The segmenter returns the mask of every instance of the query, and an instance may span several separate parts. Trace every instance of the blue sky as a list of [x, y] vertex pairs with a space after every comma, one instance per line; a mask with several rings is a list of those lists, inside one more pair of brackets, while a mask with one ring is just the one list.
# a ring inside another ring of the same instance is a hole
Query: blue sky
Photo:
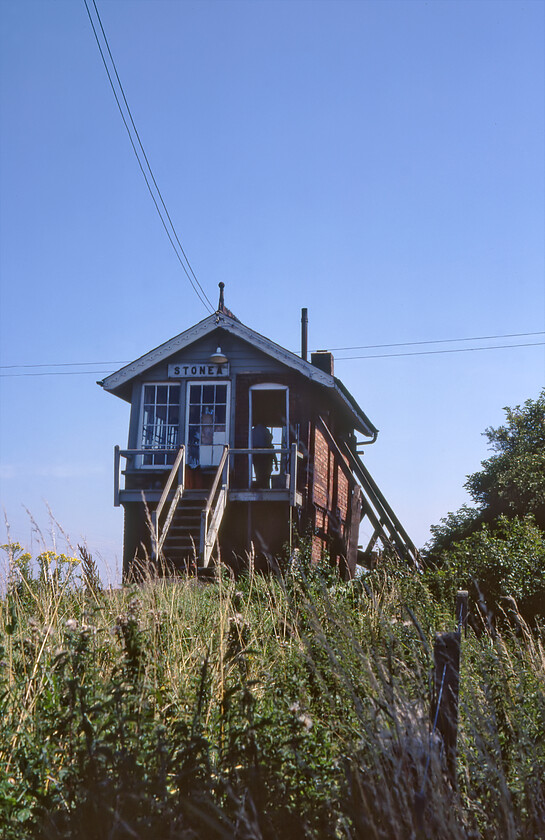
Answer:
[[[177, 231], [200, 282], [215, 304], [219, 280], [226, 283], [226, 303], [243, 322], [290, 349], [299, 349], [300, 307], [309, 308], [309, 346], [324, 349], [537, 332], [545, 330], [544, 3], [484, 1], [384, 2], [184, 2], [173, 0], [96, 0], [138, 130]], [[113, 580], [121, 559], [122, 511], [112, 507], [112, 449], [127, 442], [128, 405], [101, 391], [95, 380], [197, 322], [207, 314], [183, 274], [150, 199], [112, 95], [82, 0], [2, 0], [0, 7], [0, 281], [0, 479], [0, 495], [14, 539], [34, 548], [39, 544], [26, 508], [51, 542], [48, 507], [73, 544], [84, 539]], [[335, 350], [336, 371], [380, 431], [378, 442], [365, 453], [369, 467], [417, 545], [427, 541], [430, 525], [468, 500], [462, 483], [488, 454], [482, 431], [503, 421], [502, 407], [537, 397], [545, 376], [544, 346], [366, 359], [345, 357], [544, 341], [540, 336], [372, 350]], [[91, 362], [88, 375], [28, 376], [19, 374], [78, 371], [83, 367], [7, 367]]]

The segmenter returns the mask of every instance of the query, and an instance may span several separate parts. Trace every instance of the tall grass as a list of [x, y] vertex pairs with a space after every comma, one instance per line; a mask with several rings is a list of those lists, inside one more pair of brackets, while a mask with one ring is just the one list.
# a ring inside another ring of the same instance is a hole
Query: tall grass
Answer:
[[82, 551], [79, 559], [49, 554], [39, 558], [37, 567], [25, 555], [14, 556], [8, 590], [1, 603], [0, 829], [3, 838], [247, 838], [400, 838], [540, 838], [545, 832], [545, 659], [542, 635], [520, 622], [493, 637], [471, 635], [463, 642], [457, 784], [449, 781], [438, 736], [429, 732], [431, 652], [435, 630], [452, 629], [452, 606], [435, 602], [422, 579], [400, 574], [371, 575], [365, 585], [343, 584], [295, 568], [282, 579], [250, 575], [235, 582], [226, 571], [216, 582], [150, 580], [138, 587], [104, 590], [89, 555]]

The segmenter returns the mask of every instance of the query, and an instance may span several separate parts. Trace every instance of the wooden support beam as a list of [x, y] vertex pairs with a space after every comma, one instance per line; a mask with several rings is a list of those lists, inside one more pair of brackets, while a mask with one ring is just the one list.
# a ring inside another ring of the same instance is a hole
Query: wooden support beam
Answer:
[[434, 646], [434, 694], [432, 704], [432, 722], [436, 724], [436, 728], [442, 738], [446, 757], [447, 769], [452, 785], [456, 787], [456, 757], [457, 747], [458, 713], [460, 650], [461, 635], [459, 631], [437, 634]]
[[457, 590], [455, 613], [458, 633], [463, 629], [464, 631], [464, 635], [467, 635], [468, 611], [468, 591], [464, 590]]

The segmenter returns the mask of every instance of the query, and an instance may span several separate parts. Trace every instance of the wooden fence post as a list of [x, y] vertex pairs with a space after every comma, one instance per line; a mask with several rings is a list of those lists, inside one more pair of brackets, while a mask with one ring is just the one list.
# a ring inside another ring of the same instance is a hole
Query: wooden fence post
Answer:
[[457, 590], [455, 614], [458, 631], [464, 630], [464, 635], [467, 635], [468, 613], [468, 591], [464, 590]]
[[437, 634], [434, 645], [434, 693], [432, 705], [432, 721], [436, 723], [436, 727], [442, 738], [446, 754], [447, 768], [452, 784], [456, 787], [456, 750], [458, 723], [458, 712], [460, 645], [461, 635], [459, 631]]

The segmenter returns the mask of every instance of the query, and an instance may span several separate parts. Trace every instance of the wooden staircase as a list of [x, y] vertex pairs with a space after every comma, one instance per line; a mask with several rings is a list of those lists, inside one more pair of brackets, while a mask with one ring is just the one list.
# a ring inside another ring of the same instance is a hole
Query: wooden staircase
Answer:
[[359, 456], [345, 443], [338, 444], [324, 421], [320, 416], [320, 427], [330, 446], [338, 455], [340, 464], [348, 478], [356, 479], [362, 492], [362, 511], [363, 517], [367, 516], [373, 528], [373, 534], [364, 552], [368, 558], [377, 541], [381, 541], [384, 547], [391, 547], [400, 559], [405, 561], [409, 566], [417, 570], [421, 568], [419, 552]]
[[[185, 463], [185, 446], [180, 446], [171, 471], [166, 481], [161, 498], [151, 517], [152, 521], [153, 547], [152, 558], [159, 563], [164, 562], [166, 566], [182, 571], [187, 570], [189, 564], [204, 568], [208, 567], [216, 549], [219, 531], [227, 502], [229, 478], [229, 447], [225, 446], [210, 490], [186, 490], [184, 485]], [[168, 511], [163, 522], [163, 512], [168, 506]]]
[[174, 513], [173, 518], [163, 544], [162, 553], [167, 564], [172, 565], [179, 570], [185, 570], [189, 564], [194, 563], [198, 564], [202, 549], [200, 544], [201, 538], [201, 515], [207, 503], [208, 491], [186, 490]]

